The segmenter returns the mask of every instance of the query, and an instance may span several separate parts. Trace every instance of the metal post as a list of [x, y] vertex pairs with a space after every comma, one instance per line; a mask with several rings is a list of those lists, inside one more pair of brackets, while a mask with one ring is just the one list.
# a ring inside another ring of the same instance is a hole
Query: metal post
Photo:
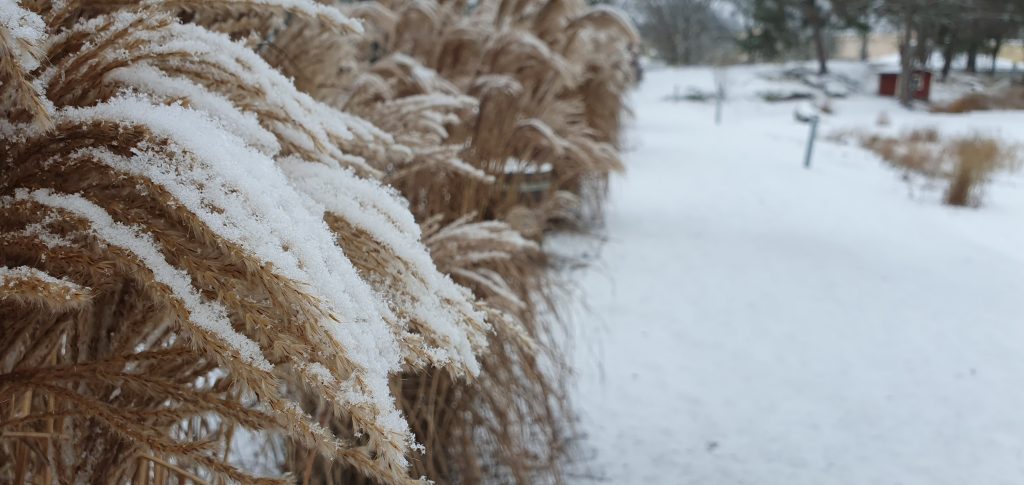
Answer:
[[819, 120], [819, 116], [815, 115], [810, 120], [811, 128], [805, 155], [804, 163], [804, 167], [808, 169], [811, 167], [812, 152], [816, 136], [817, 128]]

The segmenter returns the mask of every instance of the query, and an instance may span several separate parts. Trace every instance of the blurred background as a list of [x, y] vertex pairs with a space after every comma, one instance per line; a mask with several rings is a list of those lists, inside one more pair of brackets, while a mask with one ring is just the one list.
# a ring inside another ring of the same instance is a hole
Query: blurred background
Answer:
[[625, 134], [626, 174], [612, 180], [601, 243], [571, 237], [565, 244], [594, 262], [578, 273], [587, 303], [576, 311], [578, 400], [597, 472], [592, 481], [611, 483], [797, 484], [913, 484], [1016, 483], [1024, 479], [1024, 391], [1024, 251], [1024, 175], [1020, 174], [1024, 139], [1024, 61], [1021, 44], [1024, 4], [1018, 1], [784, 0], [639, 0], [617, 4], [632, 15], [643, 38], [641, 80], [629, 99], [633, 117]]

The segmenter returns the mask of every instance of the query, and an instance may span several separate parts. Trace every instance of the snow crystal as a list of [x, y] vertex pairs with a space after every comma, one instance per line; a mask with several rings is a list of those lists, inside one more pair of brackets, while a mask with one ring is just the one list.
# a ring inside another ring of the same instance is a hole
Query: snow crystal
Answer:
[[14, 55], [24, 71], [31, 71], [38, 67], [39, 63], [36, 57], [30, 49], [40, 45], [45, 35], [45, 22], [40, 16], [19, 6], [15, 0], [0, 0], [0, 28], [8, 31], [15, 41], [10, 46], [15, 50]]
[[51, 232], [46, 226], [53, 221], [54, 217], [49, 215], [40, 223], [27, 224], [21, 234], [33, 237], [40, 241], [49, 248], [70, 246], [71, 243], [61, 235]]
[[336, 385], [336, 380], [330, 370], [318, 362], [315, 362], [307, 364], [298, 362], [297, 367], [300, 371], [305, 372], [311, 375], [323, 385], [328, 386]]
[[31, 280], [36, 280], [50, 285], [64, 288], [73, 293], [80, 293], [84, 291], [83, 287], [65, 278], [57, 278], [45, 272], [35, 268], [26, 266], [9, 267], [7, 266], [0, 266], [0, 287], [10, 287], [22, 281]]

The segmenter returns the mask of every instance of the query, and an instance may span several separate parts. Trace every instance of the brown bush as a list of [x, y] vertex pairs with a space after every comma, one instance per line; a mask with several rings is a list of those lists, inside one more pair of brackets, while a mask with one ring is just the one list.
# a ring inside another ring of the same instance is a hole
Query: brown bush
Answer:
[[939, 135], [935, 128], [918, 128], [909, 131], [902, 136], [907, 141], [913, 143], [935, 143], [939, 141]]
[[961, 206], [980, 205], [981, 191], [985, 183], [995, 171], [1012, 165], [1013, 152], [1003, 147], [997, 140], [977, 136], [973, 137], [954, 140], [946, 146], [956, 162], [944, 200], [948, 205]]
[[931, 112], [946, 113], [964, 113], [976, 111], [995, 110], [1019, 110], [1024, 109], [1024, 88], [1015, 86], [993, 93], [971, 93], [963, 96], [945, 105], [933, 107]]
[[910, 130], [899, 137], [890, 137], [875, 135], [867, 135], [860, 138], [861, 145], [876, 153], [884, 160], [897, 168], [933, 177], [941, 175], [942, 169], [941, 157], [937, 157], [935, 153], [939, 136], [935, 129], [931, 128]]
[[861, 145], [877, 154], [881, 158], [895, 167], [908, 172], [932, 178], [948, 179], [949, 183], [944, 196], [945, 203], [957, 206], [976, 205], [980, 203], [980, 193], [985, 182], [998, 170], [1019, 170], [1020, 160], [1015, 146], [1006, 146], [996, 139], [977, 135], [943, 142], [935, 129], [925, 128], [909, 131], [898, 137], [890, 137], [875, 135], [860, 135]]

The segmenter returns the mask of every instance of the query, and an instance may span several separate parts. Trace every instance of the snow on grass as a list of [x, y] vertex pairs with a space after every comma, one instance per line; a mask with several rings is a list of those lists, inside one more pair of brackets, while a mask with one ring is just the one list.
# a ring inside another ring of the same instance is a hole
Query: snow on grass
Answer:
[[[364, 33], [363, 25], [359, 20], [346, 17], [336, 8], [328, 5], [324, 5], [308, 0], [219, 0], [222, 4], [251, 5], [255, 9], [262, 7], [274, 7], [326, 22], [330, 26], [343, 33]], [[165, 0], [144, 0], [143, 5], [160, 5], [166, 3]]]
[[412, 316], [427, 325], [429, 329], [447, 343], [446, 348], [429, 348], [439, 365], [449, 360], [475, 377], [480, 370], [471, 342], [484, 343], [484, 337], [463, 326], [462, 318], [476, 319], [483, 327], [483, 315], [478, 315], [465, 298], [466, 290], [458, 286], [448, 277], [438, 271], [426, 249], [419, 241], [420, 232], [404, 202], [397, 193], [386, 191], [376, 182], [359, 178], [350, 171], [334, 169], [321, 164], [286, 158], [279, 163], [294, 184], [332, 213], [340, 215], [347, 221], [365, 232], [394, 253], [398, 260], [409, 265], [408, 270], [402, 270], [397, 276], [413, 302], [402, 302], [401, 307], [412, 307]]
[[46, 206], [64, 210], [89, 221], [91, 229], [100, 240], [125, 250], [137, 257], [151, 270], [156, 281], [165, 285], [189, 312], [189, 320], [197, 326], [220, 338], [223, 343], [238, 353], [243, 362], [265, 371], [269, 371], [274, 367], [266, 360], [257, 343], [233, 329], [228, 318], [226, 309], [220, 303], [204, 301], [192, 283], [187, 273], [170, 265], [166, 260], [151, 236], [134, 227], [118, 223], [103, 209], [80, 195], [54, 193], [47, 189], [41, 189], [30, 192], [20, 188], [16, 193], [15, 200], [31, 200]]
[[[324, 208], [294, 188], [272, 159], [250, 147], [203, 114], [180, 106], [155, 105], [143, 97], [124, 96], [88, 108], [70, 108], [59, 112], [62, 120], [84, 123], [101, 121], [144, 126], [157, 136], [174, 141], [159, 149], [142, 146], [127, 158], [98, 148], [87, 153], [117, 170], [145, 177], [162, 186], [217, 234], [247, 250], [279, 275], [303, 284], [305, 290], [325, 304], [329, 315], [320, 324], [345, 350], [346, 357], [362, 370], [361, 382], [366, 391], [353, 389], [344, 396], [353, 404], [370, 402], [384, 410], [393, 409], [394, 405], [388, 386], [388, 375], [399, 370], [400, 356], [398, 344], [387, 322], [396, 320], [384, 300], [363, 280], [335, 242], [334, 236], [322, 218]], [[400, 434], [406, 433], [406, 425], [382, 415], [378, 425]]]
[[106, 80], [135, 87], [152, 96], [169, 101], [186, 101], [191, 108], [206, 113], [220, 122], [227, 130], [243, 139], [250, 146], [260, 149], [263, 153], [272, 156], [281, 149], [275, 137], [263, 128], [254, 114], [240, 111], [226, 98], [203, 88], [187, 78], [178, 76], [171, 76], [147, 64], [141, 63], [116, 69], [105, 75]]
[[36, 268], [28, 266], [18, 266], [14, 267], [0, 266], [0, 301], [34, 305], [44, 308], [52, 315], [76, 308], [80, 308], [91, 302], [92, 292], [90, 288], [82, 286], [64, 277], [56, 277]]
[[[167, 72], [183, 74], [202, 71], [202, 76], [196, 76], [210, 92], [244, 83], [246, 91], [255, 94], [241, 99], [230, 98], [242, 109], [255, 112], [262, 121], [263, 127], [277, 136], [279, 143], [303, 150], [307, 156], [316, 156], [318, 161], [335, 166], [342, 164], [360, 169], [366, 173], [376, 173], [363, 156], [385, 161], [406, 156], [408, 150], [396, 144], [390, 135], [362, 119], [326, 106], [296, 89], [291, 81], [269, 65], [253, 51], [240, 42], [232, 41], [227, 35], [190, 24], [169, 23], [156, 29], [138, 29], [134, 25], [161, 20], [145, 17], [140, 14], [121, 11], [82, 22], [56, 36], [55, 43], [68, 36], [82, 33], [94, 35], [94, 43], [86, 44], [82, 49], [93, 49], [116, 36], [124, 46], [143, 46], [129, 50], [107, 49], [96, 53], [103, 61], [121, 65], [127, 60], [147, 60], [153, 66]], [[138, 71], [119, 75], [118, 82], [146, 93], [150, 88], [134, 83], [148, 81], [152, 73], [140, 79]], [[52, 66], [40, 75], [42, 82], [47, 85], [53, 82], [58, 69]], [[173, 90], [191, 90], [177, 82]], [[109, 23], [111, 27], [99, 29]]]
[[[936, 197], [911, 197], [899, 174], [862, 148], [819, 140], [811, 170], [801, 166], [809, 126], [793, 121], [793, 103], [763, 103], [752, 93], [773, 83], [757, 76], [778, 66], [731, 67], [732, 95], [725, 105], [722, 126], [714, 126], [714, 103], [665, 102], [674, 85], [713, 85], [710, 68], [651, 70], [632, 99], [636, 122], [627, 135], [627, 173], [611, 183], [606, 242], [598, 261], [579, 276], [589, 310], [580, 310], [576, 323], [578, 388], [576, 395], [597, 481], [616, 484], [675, 483], [786, 485], [848, 484], [959, 485], [965, 483], [1010, 484], [1024, 481], [1024, 385], [1024, 181], [1020, 174], [1004, 174], [993, 181], [981, 209], [943, 207]], [[975, 113], [954, 116], [902, 110], [892, 98], [876, 98], [866, 83], [861, 93], [833, 102], [836, 115], [823, 117], [821, 134], [837, 128], [874, 129], [879, 111], [889, 112], [895, 130], [923, 125], [951, 134], [976, 131], [1024, 142], [1024, 123], [1018, 113]], [[873, 80], [873, 74], [856, 63], [832, 63], [833, 69]]]
[[23, 266], [12, 267], [4, 266], [0, 266], [0, 288], [6, 288], [15, 286], [24, 281], [37, 281], [57, 288], [61, 288], [65, 290], [69, 293], [82, 293], [86, 290], [79, 285], [65, 278], [57, 278], [33, 267]]
[[13, 50], [13, 56], [24, 72], [30, 72], [39, 66], [36, 49], [41, 45], [45, 30], [45, 22], [40, 16], [19, 6], [17, 1], [11, 0], [0, 0], [0, 29], [6, 30], [13, 38], [13, 42], [4, 45]]

